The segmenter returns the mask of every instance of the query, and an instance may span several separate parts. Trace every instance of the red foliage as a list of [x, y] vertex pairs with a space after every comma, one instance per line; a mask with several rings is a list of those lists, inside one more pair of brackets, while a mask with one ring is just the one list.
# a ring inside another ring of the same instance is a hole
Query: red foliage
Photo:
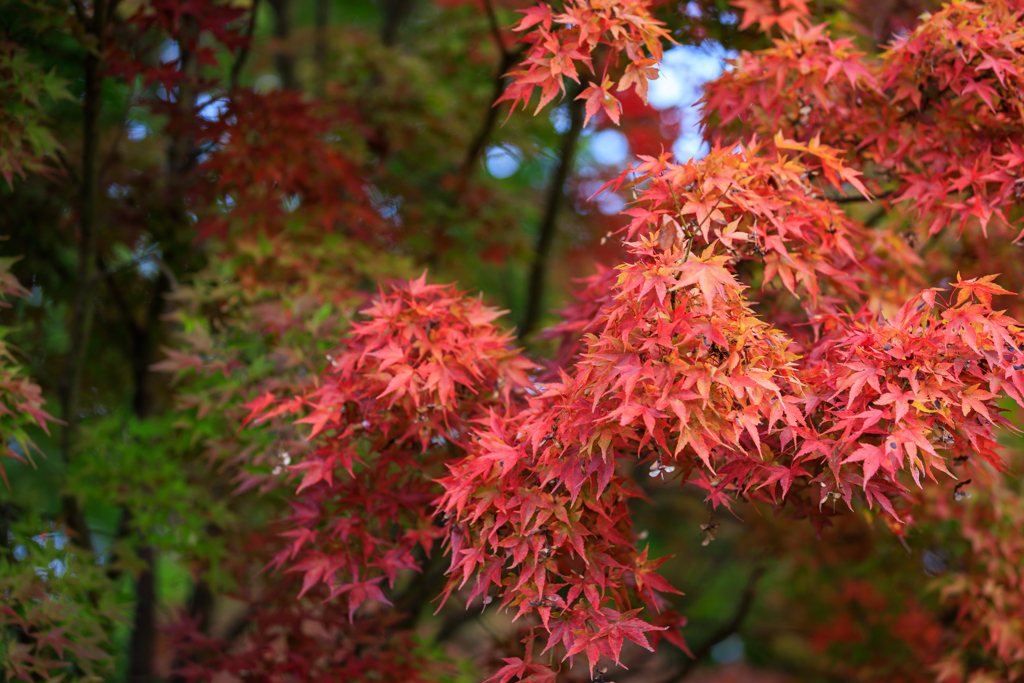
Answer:
[[934, 234], [959, 218], [960, 230], [973, 218], [984, 231], [994, 217], [1006, 224], [1005, 210], [1019, 199], [1024, 183], [1019, 178], [1024, 156], [1015, 132], [1024, 118], [1024, 107], [1017, 93], [1024, 84], [1024, 53], [1015, 31], [1024, 17], [1024, 5], [1003, 0], [981, 4], [965, 2], [950, 5], [934, 15], [925, 14], [915, 30], [895, 40], [877, 59], [855, 49], [851, 38], [831, 39], [826, 25], [809, 27], [802, 18], [786, 22], [787, 33], [768, 50], [740, 55], [735, 68], [709, 87], [704, 110], [705, 122], [740, 123], [743, 129], [771, 135], [779, 131], [786, 137], [805, 142], [815, 138], [850, 151], [858, 168], [871, 168], [875, 190], [909, 203], [910, 208], [928, 219], [928, 234]]
[[403, 288], [396, 288], [364, 312], [370, 320], [353, 325], [352, 340], [330, 364], [318, 387], [304, 395], [278, 404], [270, 394], [249, 404], [252, 417], [263, 419], [287, 412], [306, 414], [298, 422], [312, 425], [310, 439], [324, 432], [317, 449], [291, 470], [303, 473], [297, 492], [305, 492], [289, 520], [291, 545], [277, 554], [273, 563], [304, 574], [302, 594], [320, 582], [328, 585], [331, 597], [346, 595], [350, 619], [366, 599], [388, 602], [378, 586], [385, 579], [392, 588], [400, 570], [420, 568], [412, 552], [418, 544], [426, 555], [442, 531], [431, 523], [435, 486], [431, 480], [449, 452], [467, 450], [472, 440], [471, 425], [484, 417], [503, 414], [530, 383], [526, 374], [533, 364], [507, 347], [511, 338], [491, 323], [501, 313], [483, 305], [479, 299], [468, 299], [450, 286], [427, 285], [423, 276]]
[[[385, 238], [387, 226], [365, 198], [360, 168], [345, 151], [344, 145], [330, 142], [331, 133], [347, 125], [359, 128], [359, 121], [347, 110], [327, 116], [323, 107], [304, 99], [299, 92], [277, 91], [266, 94], [247, 92], [235, 93], [225, 101], [224, 111], [202, 131], [202, 138], [219, 146], [200, 166], [199, 171], [213, 181], [202, 189], [199, 205], [212, 208], [201, 217], [201, 236], [227, 236], [233, 223], [245, 234], [277, 234], [294, 208], [300, 204], [308, 220], [329, 231], [342, 222], [347, 231], [366, 240]], [[252, 164], [252, 158], [262, 159], [260, 164]], [[223, 205], [218, 212], [217, 201]]]
[[[510, 72], [513, 82], [498, 101], [511, 100], [513, 109], [521, 102], [526, 107], [535, 89], [541, 89], [537, 112], [565, 90], [565, 77], [580, 83], [578, 63], [597, 74], [592, 55], [602, 48], [600, 83], [592, 82], [576, 99], [587, 99], [586, 121], [602, 110], [613, 122], [618, 123], [622, 105], [612, 91], [627, 91], [632, 87], [646, 103], [648, 80], [658, 77], [654, 66], [662, 57], [661, 39], [669, 37], [661, 22], [653, 18], [649, 0], [623, 0], [605, 3], [591, 3], [579, 0], [566, 4], [564, 13], [556, 13], [545, 3], [522, 11], [526, 15], [514, 29], [527, 32], [521, 37], [528, 47], [521, 68]], [[623, 72], [614, 83], [608, 75], [609, 67], [615, 67], [624, 55], [627, 63]]]
[[445, 667], [426, 658], [417, 651], [417, 644], [409, 631], [391, 628], [396, 618], [373, 615], [353, 621], [351, 612], [344, 609], [339, 600], [324, 600], [323, 591], [314, 591], [316, 599], [295, 596], [299, 586], [295, 580], [277, 575], [254, 581], [252, 559], [264, 557], [279, 542], [253, 536], [238, 549], [240, 561], [227, 563], [245, 588], [233, 596], [248, 606], [230, 627], [241, 634], [208, 635], [196, 618], [183, 614], [165, 630], [174, 643], [180, 659], [174, 674], [186, 681], [206, 681], [219, 677], [268, 683], [284, 679], [320, 682], [344, 680], [398, 683], [436, 680], [436, 674]]
[[[247, 404], [245, 424], [290, 416], [309, 426], [310, 451], [292, 466], [296, 498], [271, 567], [302, 575], [299, 599], [323, 592], [329, 604], [318, 616], [289, 605], [267, 609], [253, 642], [268, 651], [277, 629], [301, 630], [312, 618], [311, 644], [362, 619], [382, 630], [397, 623], [391, 592], [403, 572], [420, 571], [439, 545], [450, 558], [444, 600], [468, 586], [466, 602], [497, 603], [529, 623], [523, 656], [508, 658], [491, 680], [554, 680], [555, 672], [534, 658], [550, 650], [559, 662], [585, 654], [592, 675], [601, 656], [618, 662], [626, 640], [648, 649], [658, 634], [685, 648], [665, 593], [675, 593], [631, 527], [629, 500], [643, 495], [632, 478], [638, 471], [702, 488], [711, 507], [761, 501], [824, 528], [844, 509], [879, 508], [899, 535], [925, 495], [917, 492], [956, 462], [983, 472], [1004, 468], [994, 430], [1012, 427], [997, 402], [1009, 398], [1024, 408], [1024, 328], [992, 302], [1010, 293], [985, 274], [931, 287], [931, 267], [891, 223], [878, 228], [843, 208], [858, 197], [891, 200], [937, 235], [956, 219], [960, 228], [1008, 228], [1021, 190], [1024, 50], [1017, 27], [1024, 14], [1018, 2], [958, 3], [935, 14], [873, 58], [810, 22], [805, 2], [790, 0], [775, 6], [742, 1], [743, 24], [782, 32], [769, 49], [745, 55], [706, 93], [705, 120], [715, 146], [704, 160], [676, 163], [666, 154], [645, 157], [607, 186], [637, 191], [620, 232], [625, 256], [619, 265], [588, 280], [580, 301], [545, 336], [562, 341], [558, 362], [542, 375], [494, 322], [499, 313], [449, 286], [427, 285], [425, 276], [381, 294], [330, 357], [327, 370], [287, 398], [272, 390]], [[281, 203], [295, 195], [314, 208], [324, 203], [323, 223], [377, 221], [361, 198], [356, 165], [325, 144], [330, 125], [296, 95], [238, 96], [208, 135], [222, 146], [205, 165], [215, 179], [212, 195], [241, 202], [258, 235], [284, 214]], [[540, 109], [576, 80], [588, 114], [618, 123], [623, 110], [615, 92], [633, 89], [642, 101], [667, 34], [646, 0], [578, 1], [557, 15], [545, 4], [527, 10], [519, 25], [527, 55], [502, 98], [525, 105], [539, 87]], [[1001, 585], [994, 609], [982, 608], [985, 587], [957, 586], [971, 604], [958, 614], [968, 639], [1008, 662], [1020, 653], [1020, 626], [1007, 615], [1019, 606]], [[919, 650], [935, 649], [934, 623], [912, 611], [902, 616], [901, 629], [920, 630]], [[988, 569], [1007, 583], [1020, 550], [1010, 543]], [[964, 522], [969, 536], [988, 553], [994, 544], [981, 514]], [[293, 669], [287, 657], [262, 675], [312, 675], [313, 651]], [[872, 604], [876, 596], [851, 582], [846, 600]], [[959, 681], [962, 651], [945, 662], [942, 677]], [[286, 121], [301, 121], [309, 137], [291, 137]], [[838, 637], [856, 639], [855, 628], [839, 620]], [[311, 185], [302, 169], [309, 162], [322, 171]], [[221, 231], [229, 219], [212, 216], [205, 225]], [[359, 672], [361, 653], [339, 658]], [[257, 168], [247, 162], [253, 153], [271, 161]], [[581, 83], [580, 64], [596, 77]]]
[[[0, 333], [0, 456], [12, 458], [23, 463], [32, 460], [32, 450], [44, 455], [35, 445], [26, 431], [27, 426], [38, 426], [48, 435], [51, 423], [64, 424], [42, 409], [46, 402], [43, 398], [41, 388], [24, 374]], [[8, 270], [15, 259], [0, 259], [0, 308], [10, 307], [10, 303], [3, 300], [11, 296], [26, 298], [31, 294]], [[6, 473], [0, 460], [0, 473], [5, 485], [9, 486]]]

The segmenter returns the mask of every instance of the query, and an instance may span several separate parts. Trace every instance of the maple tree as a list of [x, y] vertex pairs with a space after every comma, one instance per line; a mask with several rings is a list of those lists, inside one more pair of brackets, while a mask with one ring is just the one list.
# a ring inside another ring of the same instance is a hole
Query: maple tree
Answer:
[[[750, 670], [726, 666], [707, 675], [762, 680], [1013, 680], [1023, 674], [1018, 416], [1024, 405], [1020, 200], [1024, 190], [1024, 7], [1018, 1], [816, 5], [799, 0], [669, 3], [658, 0], [289, 2], [5, 1], [0, 39], [0, 160], [10, 254], [0, 275], [13, 326], [0, 350], [0, 428], [3, 432], [0, 660], [5, 680], [667, 680], [682, 680], [737, 641], [750, 644]], [[699, 109], [707, 153], [688, 160], [669, 151], [682, 123], [648, 103], [670, 50], [711, 42], [732, 49], [731, 67], [705, 86]], [[620, 130], [633, 155], [624, 169], [589, 157], [598, 134]], [[625, 204], [619, 213], [592, 210], [600, 196]], [[511, 176], [493, 170], [492, 158], [515, 164]]]

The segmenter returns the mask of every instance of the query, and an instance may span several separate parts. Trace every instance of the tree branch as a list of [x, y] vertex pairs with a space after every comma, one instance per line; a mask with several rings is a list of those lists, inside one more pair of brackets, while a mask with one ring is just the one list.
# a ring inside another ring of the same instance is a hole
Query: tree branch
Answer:
[[[438, 592], [445, 581], [446, 566], [440, 540], [434, 540], [429, 560], [424, 557], [418, 558], [423, 571], [416, 575], [407, 587], [393, 599], [396, 611], [404, 615], [396, 627], [402, 629], [409, 629], [414, 628], [424, 607], [429, 601], [438, 596]], [[422, 554], [422, 549], [417, 547], [417, 555]]]
[[151, 407], [151, 397], [149, 377], [151, 364], [153, 329], [158, 322], [163, 308], [164, 296], [169, 286], [175, 287], [177, 283], [168, 278], [168, 273], [173, 277], [168, 267], [160, 261], [163, 266], [155, 284], [143, 322], [139, 324], [132, 312], [131, 307], [112, 277], [123, 269], [108, 271], [101, 259], [97, 259], [98, 267], [104, 275], [114, 301], [127, 325], [130, 344], [130, 362], [134, 382], [133, 411], [137, 417], [144, 418], [148, 415]]
[[[143, 546], [138, 553], [146, 566], [135, 578], [136, 606], [131, 637], [128, 683], [148, 683], [154, 679], [153, 662], [156, 645], [156, 606], [157, 600], [155, 572], [155, 549], [151, 546]], [[127, 325], [131, 349], [130, 356], [134, 386], [132, 401], [133, 411], [138, 418], [146, 418], [151, 403], [148, 388], [148, 375], [150, 362], [151, 330], [154, 321], [158, 319], [166, 277], [161, 273], [144, 322], [140, 325], [132, 314], [130, 306], [101, 259], [97, 259], [99, 269], [107, 275], [106, 280], [113, 298]], [[118, 533], [120, 538], [128, 535], [130, 528], [131, 510], [125, 509], [122, 513], [122, 518]]]
[[674, 683], [684, 680], [700, 662], [707, 658], [715, 646], [740, 630], [755, 601], [757, 584], [764, 572], [763, 565], [757, 565], [752, 572], [747, 584], [742, 593], [736, 608], [731, 618], [712, 633], [704, 643], [693, 649], [693, 658], [685, 661], [677, 670], [671, 672], [665, 677], [657, 681], [657, 683]]
[[411, 12], [415, 0], [383, 0], [385, 20], [381, 28], [381, 40], [383, 44], [388, 47], [392, 47], [397, 43], [398, 33], [402, 23]]
[[[130, 337], [134, 346], [136, 336], [141, 334], [141, 330], [131, 314], [130, 307], [120, 290], [113, 281], [112, 276], [122, 271], [124, 267], [111, 271], [107, 270], [105, 264], [102, 259], [97, 256], [97, 266], [108, 286], [115, 304], [128, 325]], [[125, 267], [134, 265], [137, 261], [133, 261]]]
[[864, 222], [865, 226], [871, 228], [876, 227], [883, 217], [885, 217], [888, 213], [885, 208], [880, 208], [870, 216]]
[[505, 45], [491, 0], [483, 0], [491, 31], [497, 46], [503, 57], [507, 57], [509, 52]]
[[72, 4], [76, 17], [83, 28], [88, 28], [89, 24], [85, 10], [81, 0], [72, 0]]
[[98, 272], [94, 274], [92, 284], [129, 270], [137, 266], [147, 259], [156, 262], [160, 258], [154, 253], [147, 252], [119, 266], [113, 270], [107, 269], [106, 265], [97, 253], [96, 260]]
[[179, 281], [173, 272], [164, 260], [160, 257], [155, 255], [151, 257], [167, 279], [171, 292], [177, 292], [180, 287]]
[[291, 0], [269, 0], [275, 12], [276, 20], [274, 27], [274, 35], [280, 42], [275, 55], [274, 60], [281, 79], [282, 87], [286, 90], [298, 90], [298, 83], [295, 71], [295, 58], [287, 44], [291, 36], [292, 20], [292, 7]]
[[60, 149], [55, 150], [55, 154], [61, 166], [71, 181], [73, 185], [79, 185], [80, 181], [77, 173], [74, 168]]
[[[464, 190], [473, 172], [473, 168], [483, 151], [497, 122], [499, 110], [497, 104], [505, 88], [505, 75], [522, 54], [526, 46], [518, 46], [510, 50], [506, 50], [498, 34], [497, 38], [501, 60], [493, 80], [492, 94], [490, 104], [481, 126], [467, 149], [456, 178], [454, 189], [449, 196], [452, 203], [456, 202]], [[437, 267], [440, 256], [439, 247], [444, 228], [439, 226], [435, 230], [432, 248], [426, 260], [430, 268]]]
[[201, 67], [197, 53], [200, 35], [198, 18], [190, 14], [186, 14], [181, 17], [181, 32], [179, 70], [184, 77], [179, 81], [175, 105], [176, 115], [188, 123], [179, 131], [172, 135], [168, 143], [167, 159], [168, 169], [172, 181], [178, 181], [185, 170], [191, 167], [194, 156], [194, 111], [197, 95], [197, 81], [199, 80]]
[[502, 59], [494, 78], [492, 91], [491, 104], [485, 116], [484, 121], [467, 150], [460, 170], [458, 187], [461, 191], [470, 175], [473, 167], [483, 151], [497, 121], [499, 110], [497, 103], [505, 88], [505, 75], [518, 59], [523, 51], [523, 46], [518, 46], [510, 52], [502, 51]]
[[[96, 49], [87, 49], [84, 60], [83, 129], [82, 170], [79, 184], [79, 230], [77, 286], [73, 303], [69, 350], [65, 358], [58, 389], [62, 415], [65, 425], [61, 432], [60, 451], [65, 464], [70, 461], [74, 447], [79, 417], [81, 386], [94, 312], [92, 295], [93, 271], [97, 251], [100, 190], [100, 146], [103, 71], [102, 48], [104, 43], [108, 17], [106, 0], [95, 0], [91, 21], [85, 21], [84, 12], [76, 1], [76, 9], [87, 33], [96, 42]], [[64, 514], [79, 546], [92, 550], [91, 533], [74, 496], [69, 494], [63, 497]]]
[[316, 74], [314, 86], [317, 96], [322, 98], [325, 94], [328, 66], [328, 42], [327, 33], [330, 21], [329, 13], [330, 7], [330, 0], [315, 0], [315, 30], [314, 61]]
[[[829, 196], [826, 194], [824, 199], [836, 204], [845, 204], [863, 202], [869, 201], [868, 198], [859, 195], [853, 195], [837, 197]], [[889, 190], [871, 198], [874, 199], [886, 199], [894, 195], [896, 191], [894, 190]]]
[[114, 160], [115, 154], [121, 143], [127, 127], [128, 118], [132, 107], [135, 103], [137, 95], [135, 87], [133, 85], [130, 95], [126, 98], [125, 107], [117, 132], [110, 145], [110, 148], [100, 167], [100, 174], [101, 176], [106, 174]]
[[572, 166], [579, 136], [583, 128], [584, 116], [584, 100], [577, 100], [578, 88], [570, 92], [570, 128], [563, 136], [561, 152], [555, 174], [550, 186], [542, 222], [537, 237], [529, 280], [525, 312], [518, 333], [519, 338], [524, 338], [534, 330], [539, 320], [545, 285], [547, 263], [557, 227], [557, 215], [565, 190], [565, 185]]
[[[213, 612], [215, 605], [215, 596], [200, 571], [196, 576], [192, 594], [188, 603], [188, 615], [197, 621], [197, 630], [201, 635], [210, 635], [210, 630]], [[189, 661], [184, 652], [179, 652], [172, 667], [172, 671], [178, 671]], [[180, 673], [170, 676], [168, 683], [187, 683], [188, 678]], [[248, 620], [242, 620], [243, 625], [248, 623]]]
[[251, 45], [255, 29], [260, 0], [253, 0], [251, 11], [251, 18], [246, 30], [246, 35], [247, 43], [240, 49], [231, 69], [229, 79], [229, 88], [231, 92], [237, 89], [240, 76], [251, 50]]
[[139, 557], [145, 562], [145, 567], [136, 578], [135, 592], [136, 596], [136, 605], [131, 636], [128, 678], [129, 683], [149, 683], [155, 679], [153, 670], [156, 638], [156, 606], [155, 551], [152, 546], [145, 546], [139, 552]]
[[434, 644], [440, 644], [445, 642], [455, 635], [462, 626], [467, 623], [475, 620], [482, 616], [483, 611], [471, 610], [467, 606], [461, 610], [453, 613], [443, 621], [439, 629], [433, 639]]

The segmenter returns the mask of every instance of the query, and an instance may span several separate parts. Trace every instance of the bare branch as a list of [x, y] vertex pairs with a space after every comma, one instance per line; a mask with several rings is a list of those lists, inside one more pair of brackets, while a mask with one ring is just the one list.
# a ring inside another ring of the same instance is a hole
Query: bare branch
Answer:
[[752, 572], [735, 610], [731, 618], [712, 633], [705, 642], [693, 649], [693, 658], [686, 661], [677, 669], [669, 673], [666, 677], [659, 679], [656, 683], [676, 683], [685, 679], [699, 663], [708, 657], [715, 646], [740, 630], [755, 600], [757, 584], [764, 572], [763, 565], [757, 565]]
[[330, 0], [315, 0], [315, 30], [314, 61], [316, 74], [314, 87], [317, 95], [322, 98], [325, 93], [325, 87], [327, 79], [328, 61], [329, 57], [328, 50], [328, 40], [327, 33], [330, 21]]
[[273, 29], [274, 35], [278, 42], [278, 45], [274, 59], [281, 81], [282, 88], [286, 90], [299, 90], [299, 85], [296, 73], [295, 57], [289, 44], [292, 35], [293, 13], [292, 0], [270, 0], [270, 4], [274, 10], [276, 18]]
[[511, 51], [502, 53], [502, 59], [494, 79], [491, 103], [481, 127], [468, 148], [460, 170], [460, 181], [457, 186], [461, 189], [471, 173], [473, 167], [483, 150], [496, 124], [499, 111], [497, 103], [505, 89], [505, 75], [522, 53], [524, 46], [519, 46]]
[[[870, 201], [868, 198], [858, 194], [859, 195], [839, 196], [841, 197], [830, 196], [826, 194], [825, 199], [833, 203], [840, 204], [846, 204]], [[895, 190], [889, 190], [873, 197], [870, 199], [887, 199], [895, 194]]]
[[411, 13], [414, 4], [414, 0], [384, 0], [383, 4], [385, 20], [381, 28], [381, 41], [385, 47], [393, 47], [397, 42], [399, 30], [404, 21]]
[[509, 53], [501, 34], [497, 19], [491, 0], [484, 0], [485, 9], [487, 14], [491, 32], [502, 55], [506, 57]]
[[544, 292], [547, 264], [557, 226], [557, 215], [565, 190], [565, 184], [572, 166], [578, 139], [583, 128], [584, 118], [584, 100], [576, 99], [579, 89], [575, 89], [570, 95], [570, 129], [563, 135], [562, 147], [557, 168], [550, 186], [542, 222], [537, 237], [529, 280], [525, 312], [518, 333], [519, 338], [524, 338], [534, 330], [539, 319]]
[[254, 34], [259, 6], [260, 0], [254, 0], [252, 4], [250, 21], [246, 31], [247, 44], [241, 48], [232, 66], [229, 78], [229, 88], [232, 92], [237, 89], [240, 76], [251, 50], [250, 47]]
[[126, 130], [128, 119], [132, 106], [136, 103], [137, 93], [134, 86], [130, 95], [126, 99], [125, 108], [116, 135], [111, 143], [110, 148], [106, 156], [101, 165], [100, 172], [100, 176], [105, 175], [113, 161], [117, 150], [120, 146]]
[[152, 255], [150, 258], [157, 264], [161, 271], [167, 279], [172, 292], [176, 292], [179, 290], [180, 286], [179, 282], [171, 269], [161, 257], [157, 255]]
[[76, 185], [80, 184], [80, 180], [77, 172], [60, 149], [55, 150], [55, 154], [62, 168], [68, 176], [72, 183]]
[[72, 2], [76, 17], [81, 25], [84, 27], [88, 27], [88, 19], [83, 5], [81, 0], [72, 0]]

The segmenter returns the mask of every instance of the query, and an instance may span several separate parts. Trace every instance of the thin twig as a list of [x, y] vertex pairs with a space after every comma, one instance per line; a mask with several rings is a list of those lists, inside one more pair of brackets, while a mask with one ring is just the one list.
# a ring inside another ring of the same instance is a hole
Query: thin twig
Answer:
[[468, 149], [460, 170], [460, 190], [466, 181], [474, 163], [482, 151], [496, 122], [497, 116], [497, 104], [504, 90], [505, 78], [508, 71], [519, 58], [525, 50], [526, 45], [519, 45], [512, 49], [508, 49], [501, 34], [497, 19], [491, 0], [485, 0], [485, 6], [491, 31], [500, 54], [501, 60], [493, 81], [493, 91], [489, 108], [483, 124]]
[[484, 0], [485, 9], [487, 14], [492, 34], [500, 51], [503, 56], [507, 56], [508, 52], [498, 24], [497, 19], [491, 0]]
[[118, 130], [111, 144], [109, 151], [100, 168], [100, 176], [105, 175], [113, 161], [115, 153], [120, 145], [123, 136], [127, 127], [128, 117], [132, 106], [136, 103], [137, 91], [133, 86], [132, 93], [126, 100], [124, 112], [119, 125]]
[[518, 333], [519, 338], [524, 338], [533, 331], [539, 318], [545, 285], [547, 262], [552, 247], [557, 226], [557, 214], [565, 192], [565, 185], [572, 167], [577, 143], [584, 124], [584, 100], [575, 98], [580, 89], [576, 88], [570, 96], [570, 129], [563, 135], [562, 147], [557, 168], [550, 186], [542, 222], [539, 228], [529, 280], [525, 311]]
[[139, 265], [147, 259], [157, 260], [158, 256], [154, 253], [148, 251], [125, 263], [112, 270], [108, 269], [102, 259], [97, 255], [96, 261], [99, 271], [93, 274], [90, 286], [95, 284], [102, 280], [121, 273]]
[[[110, 290], [114, 303], [127, 323], [133, 343], [137, 341], [137, 336], [142, 334], [142, 330], [131, 313], [131, 309], [127, 301], [121, 291], [111, 277], [124, 268], [121, 268], [111, 271], [107, 269], [103, 259], [98, 256], [96, 257], [97, 266], [103, 275], [97, 274], [96, 279], [106, 279], [106, 283]], [[128, 266], [134, 265], [130, 263]]]
[[57, 149], [55, 153], [63, 169], [75, 186], [80, 185], [80, 180], [77, 172], [67, 159], [61, 150]]
[[250, 47], [254, 34], [259, 6], [260, 0], [253, 0], [250, 21], [246, 31], [246, 44], [241, 47], [231, 70], [229, 78], [229, 88], [232, 92], [237, 89], [238, 83], [242, 70], [250, 52]]
[[473, 166], [483, 150], [497, 121], [498, 111], [497, 103], [504, 91], [506, 73], [522, 53], [524, 46], [519, 46], [511, 51], [502, 53], [502, 59], [494, 78], [491, 102], [482, 125], [468, 148], [459, 172], [460, 176], [459, 189], [463, 187], [471, 172]]
[[884, 208], [880, 208], [880, 209], [870, 216], [865, 222], [865, 226], [871, 228], [876, 226], [883, 217], [887, 215], [888, 212]]
[[[434, 634], [433, 641], [436, 644], [444, 643], [459, 631], [461, 627], [468, 622], [474, 621], [478, 619], [482, 616], [483, 612], [469, 611], [469, 605], [463, 605], [462, 610], [453, 613], [443, 621], [438, 631]], [[481, 620], [480, 624], [484, 629], [489, 631], [488, 627]]]
[[840, 204], [845, 204], [869, 201], [876, 199], [887, 199], [895, 194], [895, 190], [889, 190], [880, 194], [870, 198], [862, 195], [854, 195], [838, 197], [832, 197], [825, 193], [825, 199], [833, 203]]
[[755, 601], [757, 584], [764, 572], [764, 566], [759, 564], [753, 570], [732, 617], [713, 632], [709, 638], [698, 647], [693, 650], [693, 658], [685, 661], [680, 667], [656, 683], [676, 683], [683, 680], [690, 674], [694, 667], [707, 657], [715, 646], [740, 630]]
[[[485, 2], [491, 30], [501, 58], [493, 80], [492, 96], [482, 124], [468, 147], [457, 173], [454, 189], [450, 194], [450, 199], [453, 203], [460, 198], [472, 174], [473, 168], [485, 147], [497, 122], [498, 112], [498, 103], [505, 89], [506, 75], [526, 49], [525, 44], [508, 49], [503, 41], [493, 8], [489, 0]], [[435, 231], [432, 249], [426, 259], [429, 266], [434, 269], [439, 265], [440, 253], [439, 247], [444, 228], [438, 227]]]
[[168, 280], [172, 292], [176, 293], [179, 289], [180, 285], [174, 273], [162, 258], [158, 256], [151, 256]]
[[420, 573], [416, 575], [404, 590], [393, 597], [392, 601], [395, 607], [395, 611], [404, 615], [398, 623], [400, 628], [414, 628], [419, 620], [421, 612], [428, 602], [437, 594], [440, 587], [444, 582], [446, 569], [443, 559], [443, 553], [440, 552], [441, 544], [439, 540], [435, 540], [428, 558], [420, 547], [416, 549], [417, 560], [421, 568]]

